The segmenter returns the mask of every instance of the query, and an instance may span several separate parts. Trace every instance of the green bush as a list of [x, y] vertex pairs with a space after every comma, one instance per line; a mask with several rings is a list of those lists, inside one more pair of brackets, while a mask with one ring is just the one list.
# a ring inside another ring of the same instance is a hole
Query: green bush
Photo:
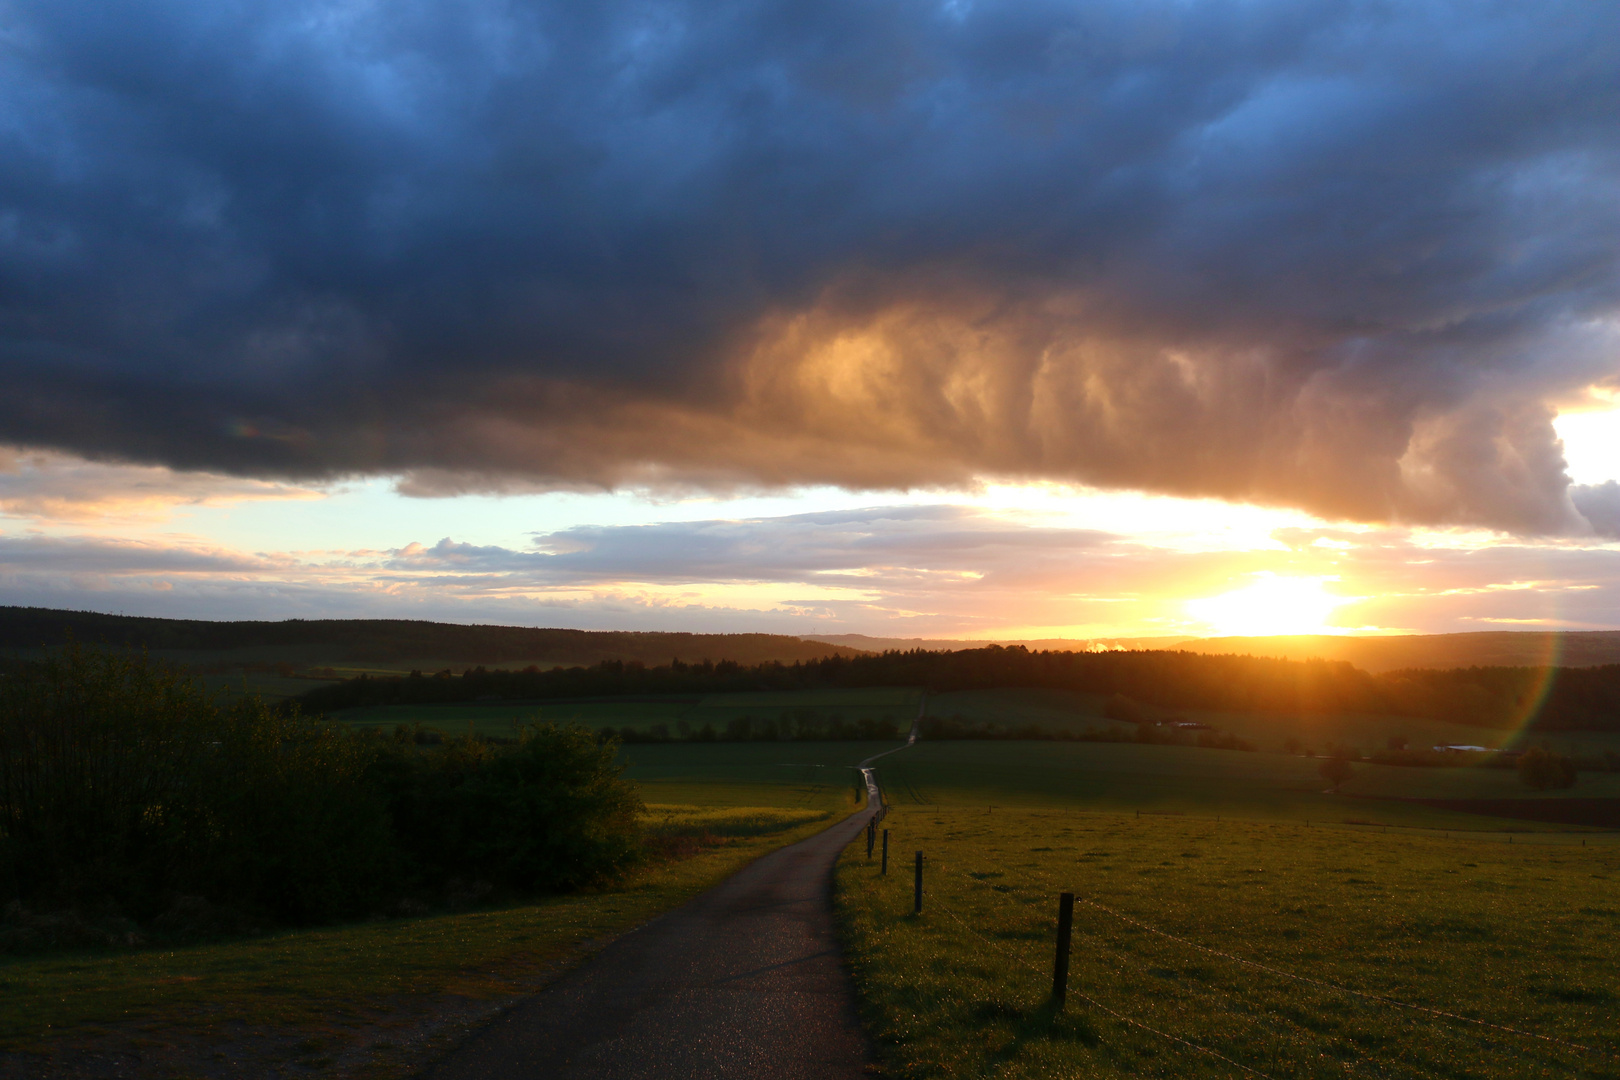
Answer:
[[203, 900], [259, 921], [310, 923], [368, 914], [410, 895], [444, 893], [456, 879], [481, 879], [522, 892], [572, 888], [615, 872], [639, 856], [638, 797], [613, 764], [616, 747], [581, 728], [531, 728], [515, 745], [499, 747], [471, 739], [424, 745], [409, 737], [390, 740], [271, 708], [257, 698], [223, 705], [186, 677], [145, 657], [72, 647], [0, 677], [0, 906], [130, 917], [159, 927], [176, 911]]
[[1337, 753], [1323, 760], [1318, 770], [1321, 776], [1331, 784], [1334, 791], [1338, 791], [1354, 774], [1354, 769], [1347, 756]]
[[1517, 769], [1522, 783], [1535, 790], [1560, 789], [1572, 788], [1576, 781], [1576, 770], [1569, 758], [1540, 747], [1532, 747], [1519, 756]]
[[179, 896], [202, 895], [273, 919], [302, 922], [333, 918], [363, 908], [389, 878], [391, 855], [385, 805], [367, 776], [371, 758], [365, 747], [336, 728], [275, 712], [254, 698], [223, 707], [184, 676], [144, 658], [73, 647], [0, 680], [0, 881], [5, 897], [43, 908], [112, 909], [142, 920], [157, 916]]
[[453, 878], [487, 882], [494, 886], [519, 891], [575, 887], [614, 873], [638, 856], [641, 803], [633, 787], [621, 779], [614, 763], [617, 747], [584, 728], [546, 725], [525, 728], [516, 746], [499, 747], [471, 739], [452, 739], [432, 753], [398, 745], [380, 770], [400, 850], [408, 861], [411, 882], [420, 889]]

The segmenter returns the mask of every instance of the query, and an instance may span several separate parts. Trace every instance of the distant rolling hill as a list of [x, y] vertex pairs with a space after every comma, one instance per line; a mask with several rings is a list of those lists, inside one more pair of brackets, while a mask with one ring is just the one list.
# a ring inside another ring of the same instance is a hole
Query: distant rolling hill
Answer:
[[875, 652], [890, 650], [956, 650], [981, 648], [990, 644], [1021, 645], [1032, 650], [1081, 651], [1100, 649], [1176, 649], [1208, 654], [1230, 654], [1299, 659], [1343, 660], [1372, 673], [1408, 668], [1450, 668], [1482, 666], [1535, 666], [1543, 664], [1571, 667], [1589, 667], [1620, 662], [1620, 631], [1538, 632], [1516, 631], [1492, 631], [1455, 634], [1366, 637], [1327, 635], [1194, 638], [1180, 637], [1019, 640], [1008, 638], [972, 640], [882, 638], [859, 635], [810, 635], [808, 639]]
[[1228, 637], [1187, 640], [1174, 647], [1207, 654], [1239, 654], [1296, 659], [1316, 658], [1346, 661], [1373, 674], [1404, 668], [1516, 667], [1548, 664], [1565, 667], [1590, 667], [1620, 662], [1620, 631], [1527, 632], [1523, 631], [1491, 631], [1454, 634], [1363, 637], [1328, 635], [1259, 637]]
[[1105, 649], [1156, 649], [1175, 648], [1183, 642], [1195, 640], [1184, 636], [1133, 638], [1094, 638], [1021, 639], [1001, 638], [969, 639], [941, 639], [874, 637], [861, 634], [819, 635], [800, 635], [805, 639], [872, 652], [925, 650], [930, 651], [954, 651], [983, 648], [993, 644], [1009, 647], [1022, 646], [1033, 651], [1095, 651]]
[[1001, 639], [966, 640], [830, 635], [714, 634], [602, 631], [454, 624], [407, 620], [306, 620], [222, 622], [134, 617], [62, 610], [0, 606], [0, 651], [16, 654], [61, 645], [68, 640], [142, 648], [198, 668], [215, 671], [293, 669], [303, 675], [327, 667], [342, 675], [361, 669], [395, 670], [451, 668], [592, 665], [608, 659], [662, 665], [672, 661], [728, 660], [747, 665], [900, 650], [964, 650], [995, 644], [1050, 651], [1089, 651], [1103, 649], [1177, 649], [1203, 653], [1346, 661], [1373, 674], [1403, 668], [1555, 665], [1580, 668], [1620, 662], [1620, 631], [1542, 633], [1509, 631], [1379, 637], [1303, 636], [1193, 638]]
[[406, 620], [306, 620], [221, 622], [150, 618], [34, 608], [0, 607], [0, 649], [16, 653], [60, 646], [71, 638], [82, 643], [141, 648], [196, 666], [213, 668], [274, 666], [300, 669], [374, 666], [389, 669], [464, 667], [479, 665], [591, 665], [607, 660], [655, 664], [728, 660], [743, 664], [816, 659], [831, 655], [858, 655], [862, 650], [784, 635], [598, 631], [453, 624]]

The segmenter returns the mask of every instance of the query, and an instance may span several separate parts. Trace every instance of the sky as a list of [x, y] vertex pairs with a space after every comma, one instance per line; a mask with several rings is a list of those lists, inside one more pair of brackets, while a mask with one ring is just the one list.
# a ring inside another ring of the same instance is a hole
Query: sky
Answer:
[[0, 602], [202, 618], [404, 617], [557, 626], [946, 637], [1093, 637], [1305, 632], [1380, 633], [1620, 627], [1620, 46], [1604, 4], [1273, 2], [724, 2], [0, 0]]

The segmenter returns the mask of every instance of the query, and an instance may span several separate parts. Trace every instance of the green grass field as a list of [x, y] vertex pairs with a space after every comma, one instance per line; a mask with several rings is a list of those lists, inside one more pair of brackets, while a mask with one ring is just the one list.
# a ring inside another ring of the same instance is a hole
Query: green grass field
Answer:
[[[791, 723], [796, 717], [893, 720], [904, 731], [917, 710], [921, 692], [916, 688], [889, 688], [713, 695], [653, 700], [603, 699], [556, 702], [499, 702], [357, 708], [336, 713], [335, 718], [353, 725], [386, 729], [417, 724], [446, 733], [509, 737], [521, 723], [578, 723], [591, 727], [631, 727], [646, 733], [660, 726], [674, 738], [710, 727], [722, 733], [729, 721], [742, 717]], [[1245, 737], [1263, 750], [1281, 751], [1291, 739], [1320, 753], [1330, 744], [1352, 745], [1367, 753], [1383, 748], [1392, 736], [1404, 736], [1414, 748], [1456, 744], [1510, 747], [1528, 742], [1547, 743], [1560, 752], [1586, 756], [1620, 749], [1620, 733], [1576, 732], [1520, 736], [1515, 733], [1418, 718], [1352, 715], [1313, 716], [1181, 710], [1176, 715]], [[1104, 697], [1059, 690], [1001, 689], [930, 694], [927, 703], [928, 716], [1013, 727], [1033, 723], [1055, 732], [1108, 728], [1129, 734], [1135, 727], [1103, 718]], [[297, 691], [317, 684], [304, 680], [283, 680]], [[278, 683], [273, 690], [289, 692]]]
[[[1413, 768], [1360, 764], [1341, 794], [1331, 794], [1317, 770], [1321, 761], [1287, 754], [1114, 743], [982, 742], [926, 742], [880, 763], [879, 778], [892, 802], [1137, 810], [1286, 821], [1358, 822], [1441, 829], [1561, 830], [1568, 827], [1488, 818], [1399, 800], [1422, 798], [1514, 798], [1531, 796], [1512, 770], [1480, 768]], [[1582, 773], [1575, 788], [1561, 794], [1582, 797], [1620, 797], [1620, 773]]]
[[642, 729], [661, 723], [672, 729], [694, 706], [693, 702], [600, 700], [566, 704], [501, 702], [431, 705], [400, 705], [357, 708], [339, 711], [333, 718], [353, 726], [391, 731], [400, 725], [410, 728], [418, 724], [427, 729], [458, 735], [473, 733], [485, 737], [513, 737], [520, 725], [541, 723], [578, 724], [597, 729], [608, 726], [619, 728], [628, 724]]
[[[1240, 735], [1266, 750], [1281, 750], [1290, 738], [1321, 753], [1330, 743], [1354, 745], [1366, 753], [1385, 747], [1392, 736], [1404, 736], [1413, 747], [1425, 748], [1435, 745], [1473, 744], [1509, 748], [1527, 742], [1548, 743], [1561, 752], [1585, 754], [1620, 748], [1620, 733], [1586, 732], [1539, 733], [1526, 737], [1516, 733], [1422, 718], [1350, 714], [1337, 715], [1238, 713], [1197, 710], [1173, 710], [1175, 715]], [[1081, 730], [1093, 726], [1130, 727], [1104, 719], [1105, 697], [1071, 691], [1032, 689], [999, 689], [932, 694], [928, 702], [928, 714], [935, 717], [959, 716], [965, 721], [1016, 725], [1034, 722], [1054, 730]], [[1170, 715], [1171, 710], [1157, 710], [1159, 714]]]
[[488, 736], [511, 736], [519, 724], [547, 722], [561, 724], [576, 723], [593, 728], [630, 726], [645, 733], [661, 725], [672, 738], [702, 731], [706, 726], [723, 733], [728, 722], [743, 717], [789, 723], [800, 717], [854, 721], [862, 719], [893, 720], [903, 731], [916, 713], [921, 692], [913, 688], [878, 688], [872, 689], [742, 693], [643, 700], [610, 698], [557, 701], [465, 703], [461, 704], [381, 706], [350, 709], [333, 714], [335, 719], [357, 726], [385, 728], [421, 726], [455, 735], [471, 731]]
[[[911, 1077], [1437, 1077], [1620, 1076], [1620, 903], [1620, 836], [1580, 832], [1492, 833], [1490, 819], [1314, 794], [1304, 758], [1180, 748], [927, 743], [885, 759], [878, 770], [890, 803], [891, 874], [882, 878], [860, 844], [847, 849], [837, 871], [837, 903], [865, 1013], [887, 1075]], [[1077, 892], [1069, 1007], [1054, 1013], [1050, 999], [1058, 893]], [[912, 858], [925, 852], [925, 912], [912, 916]], [[1367, 821], [1366, 804], [1384, 807], [1391, 830], [1343, 823], [1348, 805]], [[1406, 770], [1429, 775], [1471, 770]]]

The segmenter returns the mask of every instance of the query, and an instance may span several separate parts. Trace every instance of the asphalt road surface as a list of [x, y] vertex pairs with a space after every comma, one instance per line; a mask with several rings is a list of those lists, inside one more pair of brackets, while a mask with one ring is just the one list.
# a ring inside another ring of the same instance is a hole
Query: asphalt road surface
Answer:
[[871, 812], [866, 810], [811, 838], [760, 858], [716, 888], [618, 940], [581, 967], [477, 1033], [427, 1075], [434, 1080], [575, 1080], [704, 1080], [729, 1077], [840, 1080], [861, 1076], [870, 1054], [855, 1013], [853, 992], [834, 933], [830, 893], [831, 869], [841, 850], [861, 833]]
[[475, 1034], [427, 1074], [429, 1080], [704, 1080], [711, 1078], [765, 1078], [785, 1080], [846, 1080], [861, 1076], [872, 1058], [855, 1012], [855, 996], [835, 938], [831, 900], [831, 871], [841, 851], [861, 833], [882, 802], [872, 763], [916, 743], [926, 695], [904, 745], [860, 762], [868, 791], [868, 808], [804, 841], [762, 857], [714, 889], [621, 938], [579, 968]]

